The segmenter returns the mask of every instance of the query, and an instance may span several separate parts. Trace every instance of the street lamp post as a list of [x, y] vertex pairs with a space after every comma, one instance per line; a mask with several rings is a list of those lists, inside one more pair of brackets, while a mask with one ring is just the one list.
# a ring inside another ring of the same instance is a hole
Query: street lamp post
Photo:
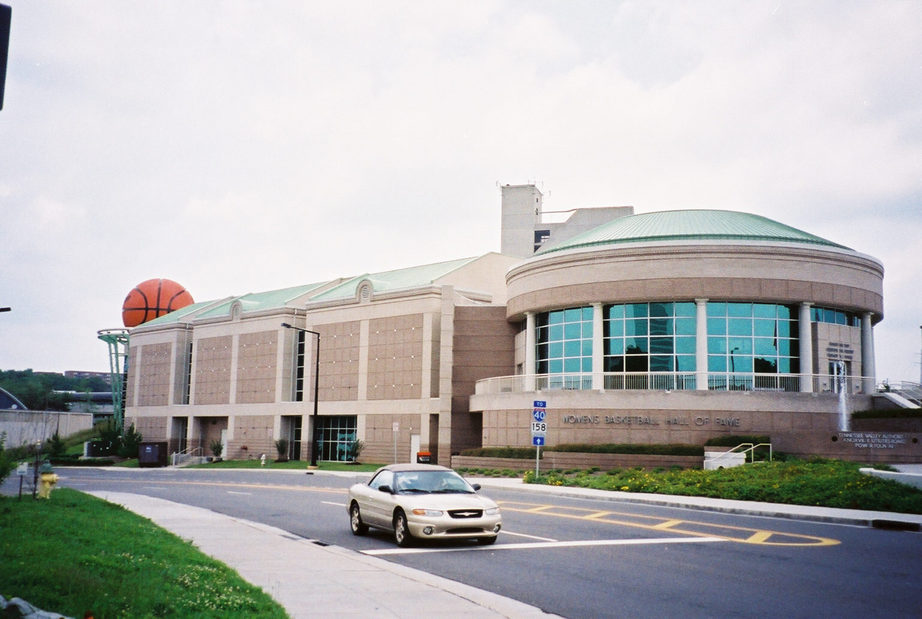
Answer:
[[741, 348], [735, 347], [730, 351], [731, 369], [731, 390], [735, 390], [736, 388], [735, 360], [735, 353]]
[[312, 419], [312, 442], [310, 452], [310, 466], [317, 467], [318, 435], [319, 426], [318, 419], [319, 379], [319, 361], [320, 339], [320, 333], [315, 331], [294, 326], [288, 323], [282, 322], [281, 327], [311, 334], [316, 336], [317, 340], [315, 355], [314, 382], [314, 397]]

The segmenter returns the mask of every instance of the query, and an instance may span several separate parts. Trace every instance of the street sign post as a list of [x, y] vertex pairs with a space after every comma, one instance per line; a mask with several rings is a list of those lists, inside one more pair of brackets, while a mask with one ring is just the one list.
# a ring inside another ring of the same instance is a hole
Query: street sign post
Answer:
[[535, 473], [536, 479], [539, 475], [540, 467], [540, 449], [545, 443], [547, 429], [546, 416], [546, 401], [539, 401], [537, 400], [533, 402], [533, 418], [531, 424], [532, 443], [536, 448], [536, 464]]

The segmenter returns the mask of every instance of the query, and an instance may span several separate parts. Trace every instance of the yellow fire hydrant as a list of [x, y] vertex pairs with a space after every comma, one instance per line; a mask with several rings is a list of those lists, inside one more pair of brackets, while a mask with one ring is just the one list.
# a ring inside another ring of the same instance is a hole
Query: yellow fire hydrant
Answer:
[[50, 472], [44, 472], [40, 474], [40, 483], [37, 498], [50, 499], [50, 495], [59, 477], [54, 473]]

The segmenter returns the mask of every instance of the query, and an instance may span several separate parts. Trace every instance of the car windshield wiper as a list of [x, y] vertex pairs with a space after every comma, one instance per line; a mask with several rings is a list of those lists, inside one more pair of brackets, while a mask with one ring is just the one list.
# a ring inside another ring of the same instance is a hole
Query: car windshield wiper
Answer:
[[429, 493], [430, 491], [424, 489], [416, 488], [406, 488], [399, 490], [399, 492], [404, 493]]
[[439, 489], [431, 491], [434, 493], [462, 493], [471, 494], [472, 492], [468, 490], [464, 489]]

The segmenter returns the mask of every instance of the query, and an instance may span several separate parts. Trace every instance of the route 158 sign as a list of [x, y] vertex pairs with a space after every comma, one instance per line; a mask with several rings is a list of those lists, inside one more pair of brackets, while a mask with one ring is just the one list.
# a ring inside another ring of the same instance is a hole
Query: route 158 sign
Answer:
[[[533, 410], [533, 419], [531, 423], [531, 431], [534, 445], [543, 445], [543, 440], [546, 435], [547, 430], [546, 413], [546, 401], [534, 401]], [[535, 442], [535, 438], [541, 438], [541, 442]]]

